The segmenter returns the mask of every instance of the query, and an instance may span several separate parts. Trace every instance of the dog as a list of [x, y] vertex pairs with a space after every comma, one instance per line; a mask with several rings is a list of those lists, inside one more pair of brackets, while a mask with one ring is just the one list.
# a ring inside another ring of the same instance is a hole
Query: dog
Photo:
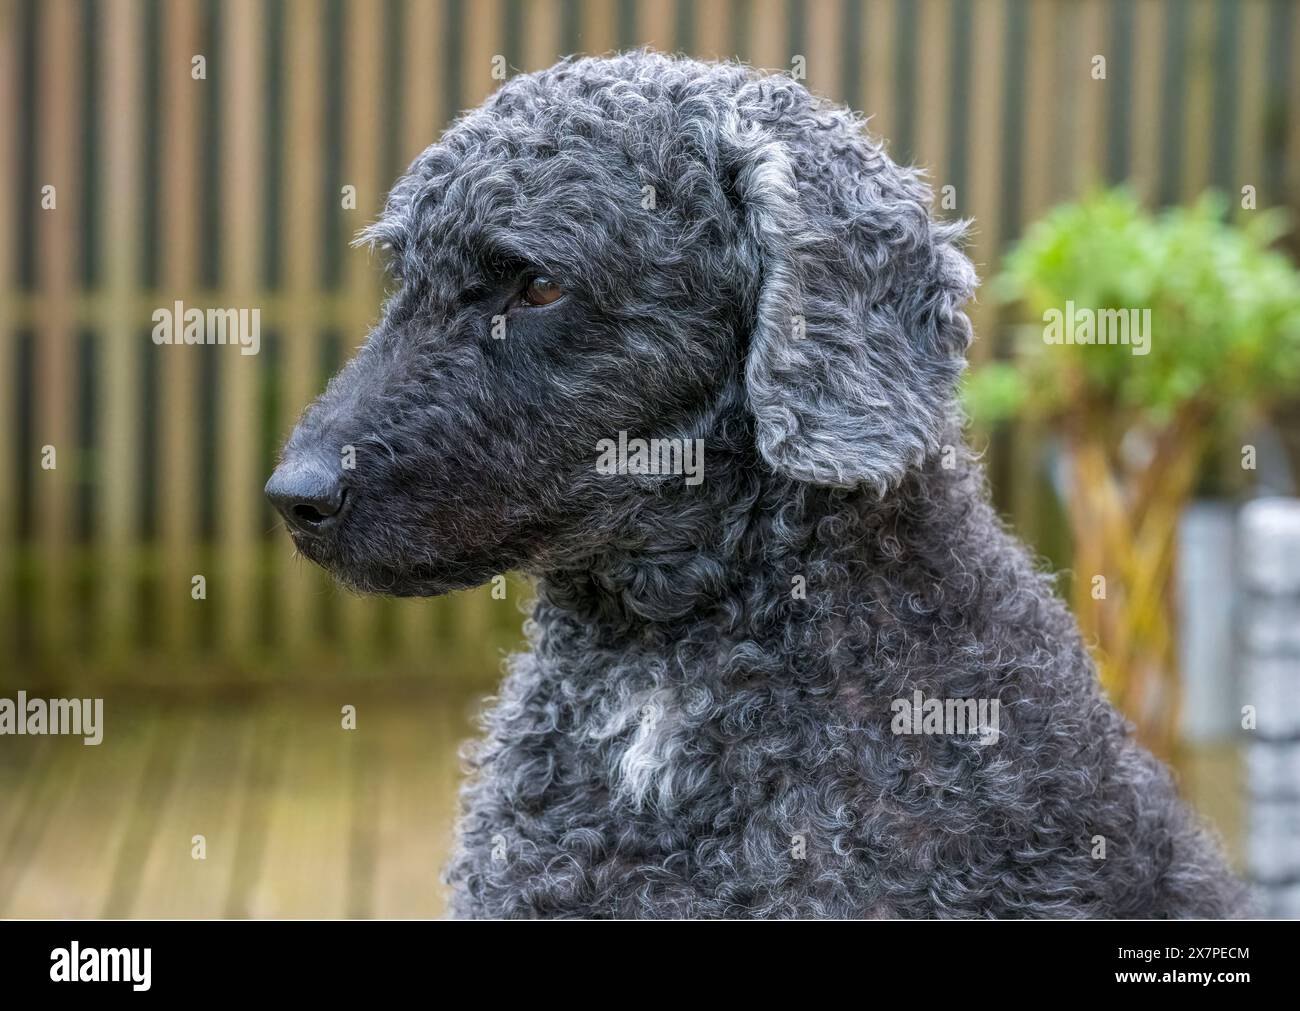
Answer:
[[526, 653], [513, 657], [468, 762], [456, 848], [447, 873], [453, 915], [468, 917], [1223, 917], [1243, 914], [1247, 897], [1158, 764], [1100, 692], [1093, 663], [1053, 585], [993, 513], [979, 464], [965, 446], [955, 392], [972, 332], [962, 308], [977, 284], [957, 223], [934, 220], [920, 174], [894, 164], [856, 116], [782, 76], [642, 51], [574, 60], [512, 79], [417, 158], [361, 240], [382, 248], [395, 288], [366, 343], [303, 416], [266, 488], [301, 553], [359, 592], [432, 597], [518, 569], [537, 582]]

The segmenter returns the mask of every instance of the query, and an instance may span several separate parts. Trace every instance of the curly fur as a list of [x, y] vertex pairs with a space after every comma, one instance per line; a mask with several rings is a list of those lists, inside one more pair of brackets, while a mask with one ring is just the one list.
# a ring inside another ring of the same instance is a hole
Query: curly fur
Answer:
[[[527, 653], [515, 657], [470, 757], [456, 852], [447, 872], [459, 916], [788, 917], [1221, 917], [1243, 911], [1244, 892], [1177, 797], [1168, 772], [1139, 746], [1105, 698], [1071, 616], [990, 507], [980, 468], [963, 445], [953, 392], [972, 333], [962, 309], [976, 282], [956, 225], [931, 220], [928, 189], [915, 171], [894, 165], [857, 118], [781, 76], [641, 52], [573, 61], [511, 80], [416, 160], [366, 237], [387, 249], [397, 287], [367, 344], [305, 416], [284, 457], [358, 446], [345, 522], [328, 536], [295, 536], [301, 550], [362, 591], [437, 594], [520, 568], [538, 579]], [[676, 475], [598, 475], [595, 444], [618, 433], [704, 440], [707, 480], [693, 488]], [[920, 690], [928, 697], [998, 699], [1003, 716], [999, 741], [893, 733], [891, 702]], [[528, 269], [559, 278], [569, 295], [543, 311], [510, 309], [500, 296]], [[507, 339], [493, 340], [492, 317], [505, 318]]]

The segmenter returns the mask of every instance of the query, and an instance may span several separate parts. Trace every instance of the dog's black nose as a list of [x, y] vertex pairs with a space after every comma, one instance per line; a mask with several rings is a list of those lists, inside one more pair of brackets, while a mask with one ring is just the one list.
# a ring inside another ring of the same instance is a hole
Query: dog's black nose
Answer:
[[335, 473], [319, 460], [291, 457], [280, 464], [273, 473], [265, 488], [265, 494], [293, 529], [307, 533], [320, 533], [337, 523], [341, 517], [346, 497], [346, 490]]

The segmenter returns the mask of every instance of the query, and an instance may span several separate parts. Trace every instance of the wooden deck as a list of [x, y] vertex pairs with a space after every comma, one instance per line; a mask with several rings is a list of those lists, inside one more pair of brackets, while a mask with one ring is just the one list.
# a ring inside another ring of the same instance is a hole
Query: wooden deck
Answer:
[[[375, 699], [344, 690], [337, 698], [159, 705], [144, 699], [106, 699], [104, 743], [88, 748], [77, 738], [5, 737], [0, 752], [0, 917], [437, 917], [445, 907], [439, 873], [448, 852], [458, 776], [457, 746], [470, 732], [472, 702], [450, 704], [444, 699], [389, 693]], [[357, 730], [342, 730], [340, 710], [345, 703], [357, 706]], [[191, 856], [196, 834], [206, 840], [206, 860]]]
[[[0, 740], [0, 917], [437, 917], [445, 910], [439, 873], [448, 853], [458, 777], [457, 747], [470, 733], [476, 699], [455, 700], [405, 689], [321, 690], [309, 701], [283, 696], [161, 704], [145, 695], [106, 698], [104, 742], [88, 748], [78, 738], [6, 737]], [[1235, 752], [1231, 748], [1199, 751], [1184, 762], [1184, 786], [1195, 803], [1225, 834], [1231, 851], [1237, 852], [1241, 801]], [[340, 710], [345, 703], [357, 706], [357, 730], [342, 730]], [[206, 860], [191, 857], [195, 835], [206, 839]]]

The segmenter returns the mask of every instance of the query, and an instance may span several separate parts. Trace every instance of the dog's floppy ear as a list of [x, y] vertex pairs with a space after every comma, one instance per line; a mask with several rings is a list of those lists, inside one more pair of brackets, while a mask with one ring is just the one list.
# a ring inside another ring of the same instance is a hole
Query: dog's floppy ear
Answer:
[[722, 160], [741, 219], [741, 254], [756, 283], [747, 306], [753, 314], [745, 376], [760, 454], [776, 471], [802, 481], [844, 487], [867, 484], [883, 495], [939, 446], [972, 331], [961, 307], [976, 285], [973, 267], [955, 245], [964, 226], [931, 221], [928, 190], [911, 171], [898, 168], [868, 139], [857, 120], [846, 112], [817, 107], [802, 87], [771, 85], [761, 92], [762, 108], [746, 117], [743, 102], [722, 127]]

